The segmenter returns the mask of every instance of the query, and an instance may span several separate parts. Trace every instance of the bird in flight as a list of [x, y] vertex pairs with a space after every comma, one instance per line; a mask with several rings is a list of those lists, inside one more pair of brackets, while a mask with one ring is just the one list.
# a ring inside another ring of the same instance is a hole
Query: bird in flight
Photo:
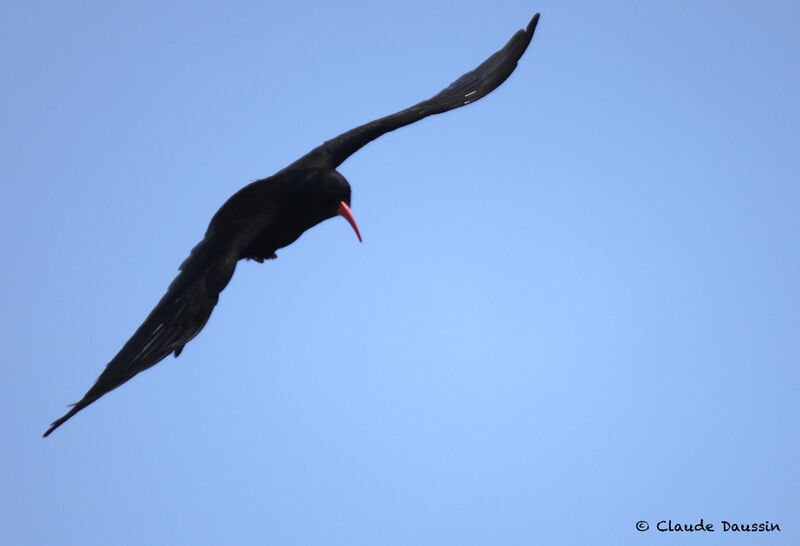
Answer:
[[171, 354], [178, 356], [186, 344], [200, 332], [208, 320], [221, 292], [229, 282], [239, 259], [251, 259], [260, 263], [277, 257], [275, 251], [295, 241], [307, 230], [325, 220], [338, 215], [348, 221], [360, 242], [361, 234], [350, 210], [351, 190], [348, 181], [335, 169], [364, 145], [386, 133], [433, 115], [460, 107], [480, 99], [501, 85], [511, 74], [531, 41], [540, 16], [536, 14], [525, 29], [517, 31], [502, 49], [493, 54], [475, 69], [465, 74], [434, 96], [399, 112], [364, 124], [327, 141], [274, 175], [247, 185], [227, 200], [212, 218], [202, 241], [194, 247], [165, 294], [143, 323], [110, 362], [87, 393], [65, 415], [53, 422], [43, 436], [47, 436], [82, 409]]

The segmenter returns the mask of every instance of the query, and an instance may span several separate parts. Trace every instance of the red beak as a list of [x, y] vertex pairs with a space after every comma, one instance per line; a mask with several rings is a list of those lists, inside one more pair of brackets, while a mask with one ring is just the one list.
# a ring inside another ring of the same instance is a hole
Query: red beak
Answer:
[[354, 230], [360, 243], [362, 240], [359, 229], [355, 220], [347, 204], [343, 200], [337, 210], [337, 214], [341, 216], [347, 220]]

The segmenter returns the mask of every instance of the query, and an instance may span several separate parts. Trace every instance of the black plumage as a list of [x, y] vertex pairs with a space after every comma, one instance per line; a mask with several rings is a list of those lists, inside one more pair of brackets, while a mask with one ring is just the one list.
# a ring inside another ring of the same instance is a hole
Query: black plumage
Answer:
[[158, 363], [171, 353], [177, 357], [185, 345], [201, 331], [218, 301], [220, 293], [230, 281], [239, 259], [252, 259], [260, 262], [276, 257], [275, 251], [294, 242], [307, 229], [339, 214], [348, 220], [360, 239], [360, 234], [349, 209], [351, 193], [350, 184], [335, 169], [350, 156], [366, 144], [384, 134], [434, 114], [442, 113], [478, 100], [502, 84], [513, 71], [532, 38], [539, 18], [536, 13], [525, 30], [518, 31], [501, 50], [491, 56], [474, 70], [463, 75], [435, 96], [399, 112], [362, 125], [324, 143], [274, 175], [247, 185], [226, 201], [213, 217], [202, 241], [194, 247], [165, 294], [143, 323], [112, 360], [82, 399], [44, 433], [45, 437], [82, 409], [136, 375]]

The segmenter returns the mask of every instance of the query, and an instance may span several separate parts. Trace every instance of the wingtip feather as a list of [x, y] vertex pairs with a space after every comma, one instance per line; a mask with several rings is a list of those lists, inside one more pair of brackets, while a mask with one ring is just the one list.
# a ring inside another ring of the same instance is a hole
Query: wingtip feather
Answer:
[[528, 25], [524, 32], [525, 39], [524, 42], [523, 53], [531, 41], [535, 32], [539, 20], [540, 14], [536, 13], [531, 20]]
[[42, 438], [48, 437], [52, 432], [63, 424], [72, 415], [68, 414], [53, 422], [50, 427], [46, 430], [42, 436]]
[[529, 34], [533, 34], [538, 23], [540, 17], [540, 13], [536, 13], [531, 20], [526, 30]]
[[55, 421], [51, 423], [51, 425], [45, 432], [42, 436], [44, 438], [48, 437], [52, 432], [63, 424], [77, 413], [87, 405], [89, 405], [81, 401], [67, 406], [71, 408], [65, 415]]

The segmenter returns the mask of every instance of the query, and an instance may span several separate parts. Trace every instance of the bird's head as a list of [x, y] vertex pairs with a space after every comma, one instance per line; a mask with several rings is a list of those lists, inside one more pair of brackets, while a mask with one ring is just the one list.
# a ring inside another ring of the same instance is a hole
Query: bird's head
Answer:
[[349, 207], [351, 202], [351, 189], [347, 180], [338, 172], [334, 170], [326, 170], [312, 173], [310, 177], [306, 178], [307, 183], [306, 190], [320, 221], [339, 215], [346, 219], [356, 233], [358, 240], [362, 241], [359, 229]]

